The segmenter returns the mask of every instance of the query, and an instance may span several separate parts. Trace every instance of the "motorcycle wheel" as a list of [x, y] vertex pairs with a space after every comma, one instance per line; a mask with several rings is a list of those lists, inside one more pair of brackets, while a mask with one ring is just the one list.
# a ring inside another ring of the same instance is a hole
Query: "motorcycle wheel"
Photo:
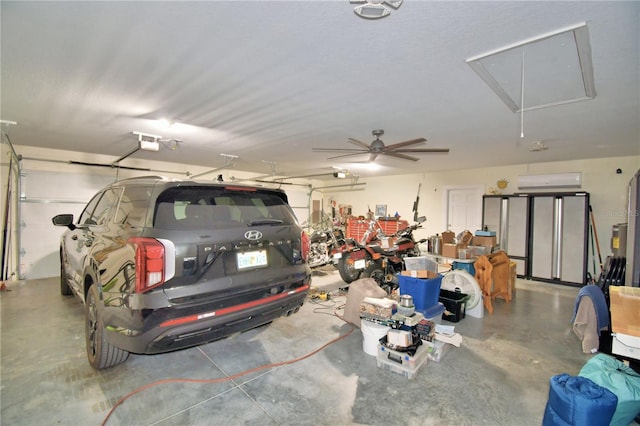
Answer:
[[385, 274], [383, 268], [377, 263], [373, 262], [364, 269], [362, 273], [362, 277], [367, 278], [373, 278], [379, 285], [384, 282]]
[[340, 259], [337, 267], [340, 275], [343, 280], [347, 283], [351, 283], [359, 278], [361, 274], [361, 270], [356, 269], [353, 265], [353, 262], [348, 261], [350, 257], [349, 253], [344, 253]]
[[362, 273], [362, 277], [368, 277], [374, 279], [379, 286], [389, 294], [391, 294], [394, 288], [393, 283], [386, 281], [386, 276], [385, 272], [381, 266], [377, 263], [374, 262], [369, 265], [365, 269]]

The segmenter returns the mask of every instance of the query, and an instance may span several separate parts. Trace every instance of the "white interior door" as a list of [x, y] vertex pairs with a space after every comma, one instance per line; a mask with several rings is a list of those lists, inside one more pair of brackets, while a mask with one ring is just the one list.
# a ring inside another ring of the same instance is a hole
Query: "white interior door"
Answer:
[[452, 231], [457, 234], [466, 230], [473, 232], [481, 228], [482, 220], [482, 197], [484, 193], [484, 186], [476, 186], [474, 187], [451, 187], [446, 190], [447, 199], [446, 204], [447, 211], [446, 216], [446, 221], [447, 229]]

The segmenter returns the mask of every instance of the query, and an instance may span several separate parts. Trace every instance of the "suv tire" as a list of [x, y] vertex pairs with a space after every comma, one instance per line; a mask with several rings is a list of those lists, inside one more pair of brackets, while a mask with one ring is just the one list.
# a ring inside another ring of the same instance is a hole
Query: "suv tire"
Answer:
[[64, 259], [62, 253], [60, 253], [60, 289], [61, 295], [65, 296], [69, 296], [73, 294], [68, 282], [65, 271], [64, 266]]
[[99, 298], [99, 293], [96, 284], [92, 284], [86, 296], [85, 307], [85, 333], [87, 353], [89, 362], [94, 369], [103, 369], [111, 367], [121, 363], [127, 360], [129, 353], [108, 343], [104, 335], [104, 325], [98, 308]]

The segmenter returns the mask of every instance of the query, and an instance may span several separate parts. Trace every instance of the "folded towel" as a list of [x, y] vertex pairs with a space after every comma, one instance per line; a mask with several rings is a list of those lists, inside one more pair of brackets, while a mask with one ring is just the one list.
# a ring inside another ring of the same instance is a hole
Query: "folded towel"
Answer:
[[596, 285], [586, 285], [581, 288], [575, 302], [574, 311], [571, 323], [575, 320], [581, 298], [585, 296], [590, 298], [595, 309], [598, 322], [598, 330], [608, 327], [610, 323], [610, 318], [609, 311], [604, 294], [600, 288]]

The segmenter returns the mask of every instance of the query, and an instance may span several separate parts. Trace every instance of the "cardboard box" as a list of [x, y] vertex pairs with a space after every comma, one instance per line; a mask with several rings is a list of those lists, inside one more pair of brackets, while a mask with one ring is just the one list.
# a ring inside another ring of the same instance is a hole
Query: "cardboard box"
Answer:
[[477, 246], [492, 247], [496, 245], [497, 241], [496, 236], [474, 236], [472, 240], [472, 245]]
[[401, 275], [416, 278], [423, 278], [430, 279], [435, 278], [439, 275], [435, 272], [430, 270], [403, 270], [405, 271], [401, 271]]
[[450, 243], [454, 243], [455, 241], [455, 233], [452, 231], [444, 231], [442, 234], [442, 243], [445, 244]]
[[468, 245], [471, 243], [473, 236], [473, 234], [469, 231], [467, 230], [462, 233], [458, 242], [459, 244]]
[[615, 333], [620, 333], [632, 336], [640, 337], [640, 287], [620, 286], [609, 286], [610, 298], [610, 304], [612, 331]]
[[444, 257], [453, 258], [457, 258], [458, 254], [458, 245], [453, 243], [444, 243], [443, 246], [442, 250], [442, 254]]

